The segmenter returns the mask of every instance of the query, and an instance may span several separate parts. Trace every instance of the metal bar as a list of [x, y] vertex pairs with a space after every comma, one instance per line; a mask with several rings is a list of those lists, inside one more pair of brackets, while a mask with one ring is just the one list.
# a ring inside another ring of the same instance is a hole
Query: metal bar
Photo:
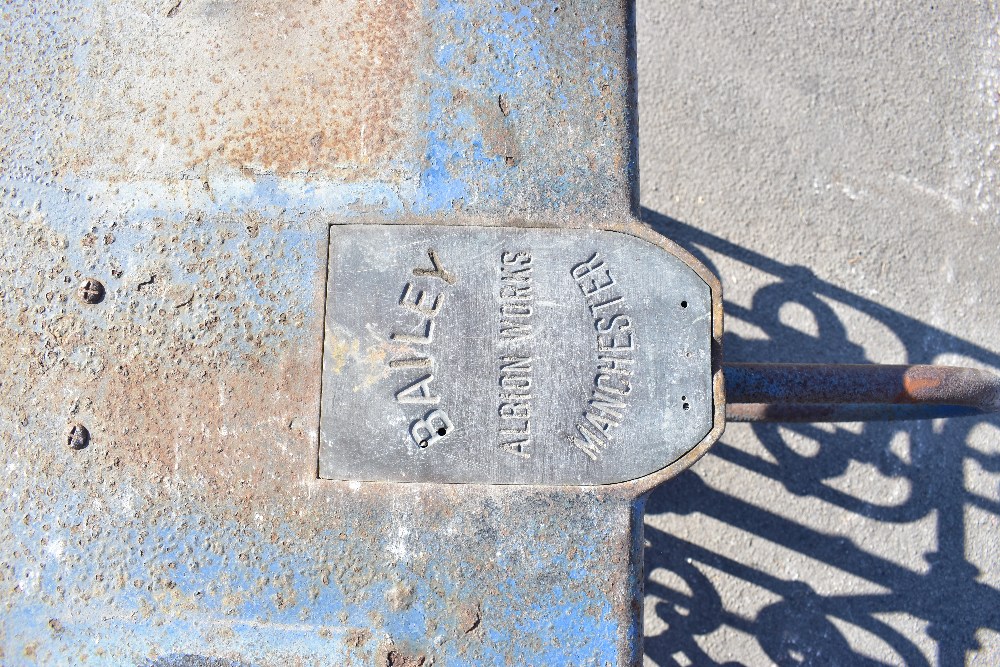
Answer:
[[1000, 411], [1000, 378], [988, 372], [970, 368], [925, 365], [795, 364], [730, 363], [723, 365], [727, 398], [727, 421], [760, 422], [804, 422], [883, 421], [968, 416]]

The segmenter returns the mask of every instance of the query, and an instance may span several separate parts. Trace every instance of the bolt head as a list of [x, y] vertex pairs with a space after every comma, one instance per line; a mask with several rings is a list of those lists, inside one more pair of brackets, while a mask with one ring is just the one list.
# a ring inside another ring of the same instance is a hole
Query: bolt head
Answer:
[[84, 303], [90, 305], [97, 304], [103, 301], [106, 293], [104, 285], [98, 280], [93, 278], [86, 278], [81, 282], [77, 293], [80, 300]]
[[81, 424], [72, 424], [67, 427], [65, 439], [67, 446], [75, 450], [82, 450], [88, 446], [90, 439], [90, 434], [88, 429]]

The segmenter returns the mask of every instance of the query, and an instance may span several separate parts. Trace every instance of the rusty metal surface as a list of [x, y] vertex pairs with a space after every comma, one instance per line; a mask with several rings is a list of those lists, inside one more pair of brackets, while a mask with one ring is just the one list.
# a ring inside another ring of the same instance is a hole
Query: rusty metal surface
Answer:
[[[0, 485], [0, 661], [4, 664], [384, 664], [390, 660], [446, 664], [631, 664], [639, 660], [640, 487], [586, 491], [339, 483], [315, 479], [328, 225], [346, 220], [495, 224], [531, 220], [547, 225], [626, 224], [635, 193], [630, 8], [616, 2], [343, 2], [46, 0], [2, 5], [0, 70], [0, 308]], [[89, 278], [103, 283], [103, 300], [81, 301], [78, 287]], [[87, 428], [89, 438], [70, 437], [75, 423]]]
[[632, 113], [631, 9], [619, 2], [562, 3], [538, 0], [521, 2], [325, 0], [295, 3], [272, 0], [47, 0], [39, 3], [5, 4], [0, 25], [6, 118], [0, 125], [0, 144], [9, 175], [32, 182], [19, 191], [67, 186], [82, 197], [119, 198], [123, 205], [177, 214], [194, 208], [220, 212], [283, 208], [341, 215], [380, 214], [393, 219], [405, 213], [522, 216], [550, 223], [563, 216], [612, 219], [630, 209], [635, 168]]
[[921, 365], [807, 364], [726, 363], [724, 367], [727, 401], [726, 412], [728, 421], [745, 421], [825, 422], [920, 419], [980, 415], [1000, 410], [1000, 378], [988, 372], [970, 368]]

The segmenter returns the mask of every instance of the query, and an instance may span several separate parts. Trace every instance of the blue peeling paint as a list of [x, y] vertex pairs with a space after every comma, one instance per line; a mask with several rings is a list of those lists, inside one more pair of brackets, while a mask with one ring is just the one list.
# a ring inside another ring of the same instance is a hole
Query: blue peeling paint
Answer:
[[[627, 85], [618, 64], [566, 55], [554, 39], [558, 2], [526, 2], [511, 8], [459, 0], [435, 2], [426, 19], [434, 32], [434, 67], [421, 75], [428, 94], [425, 152], [414, 210], [421, 213], [447, 213], [457, 210], [506, 210], [529, 207], [557, 210], [583, 196], [594, 203], [593, 177], [581, 178], [592, 165], [609, 159], [608, 148], [588, 147], [589, 141], [576, 132], [569, 141], [559, 139], [563, 128], [582, 119], [588, 122], [595, 105], [604, 107], [621, 96], [609, 96], [603, 87], [609, 83], [623, 90]], [[607, 52], [606, 30], [599, 39], [592, 25], [583, 25], [578, 36], [584, 54]], [[496, 126], [506, 127], [517, 154], [513, 164], [487, 139], [486, 132], [497, 134]], [[510, 108], [509, 117], [501, 117], [496, 102], [501, 94], [507, 98]], [[555, 152], [540, 161], [543, 146], [558, 146]], [[576, 76], [566, 73], [567, 66], [582, 68]]]
[[[473, 0], [444, 0], [423, 4], [422, 21], [431, 35], [421, 38], [415, 83], [400, 103], [418, 114], [404, 136], [407, 150], [387, 158], [369, 178], [350, 171], [279, 176], [206, 163], [162, 177], [125, 173], [101, 162], [87, 174], [56, 168], [60, 137], [47, 135], [46, 117], [69, 112], [53, 82], [36, 72], [65, 55], [85, 83], [103, 2], [40, 2], [14, 6], [18, 31], [43, 40], [16, 48], [36, 51], [1, 91], [27, 91], [11, 122], [1, 122], [0, 211], [9, 216], [0, 261], [0, 323], [8, 334], [23, 336], [15, 373], [35, 362], [39, 380], [58, 371], [70, 379], [44, 405], [24, 375], [2, 381], [19, 399], [0, 404], [0, 481], [6, 490], [0, 520], [0, 646], [5, 664], [173, 666], [224, 658], [232, 665], [369, 663], [386, 642], [433, 657], [435, 664], [617, 664], [640, 646], [629, 597], [607, 584], [638, 581], [635, 560], [620, 538], [637, 524], [627, 501], [571, 491], [385, 488], [376, 494], [314, 485], [274, 491], [268, 502], [247, 508], [230, 486], [213, 487], [209, 471], [174, 467], [144, 458], [156, 435], [99, 431], [93, 447], [76, 457], [57, 442], [72, 404], [84, 415], [90, 402], [110, 401], [106, 372], [94, 369], [95, 348], [111, 326], [130, 328], [132, 338], [112, 355], [122, 372], [145, 364], [152, 377], [191, 373], [186, 389], [241, 368], [252, 380], [229, 398], [235, 415], [252, 391], [271, 397], [294, 417], [313, 417], [310, 406], [287, 406], [273, 386], [252, 386], [280, 361], [318, 358], [328, 225], [346, 219], [436, 219], [453, 215], [547, 218], [555, 213], [621, 216], [630, 186], [623, 13], [603, 0], [573, 5], [544, 0], [490, 3]], [[290, 419], [284, 414], [260, 414], [234, 437], [300, 465]], [[82, 275], [98, 275], [109, 288], [106, 304], [88, 311], [65, 297]], [[192, 344], [175, 358], [158, 357], [164, 339]], [[249, 466], [226, 459], [225, 437], [217, 465]], [[138, 444], [130, 458], [117, 449], [126, 441]], [[225, 421], [183, 427], [223, 430]], [[27, 302], [33, 314], [22, 323], [18, 315]], [[460, 608], [470, 609], [475, 621], [459, 619]], [[73, 117], [72, 133], [86, 130]]]

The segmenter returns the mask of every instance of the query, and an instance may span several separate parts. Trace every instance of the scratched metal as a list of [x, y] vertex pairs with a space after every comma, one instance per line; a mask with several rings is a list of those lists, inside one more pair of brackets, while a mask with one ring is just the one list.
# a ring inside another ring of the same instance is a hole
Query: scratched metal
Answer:
[[[635, 193], [629, 8], [620, 2], [355, 0], [290, 3], [277, 0], [33, 0], [0, 5], [0, 9], [0, 389], [0, 664], [90, 665], [207, 664], [275, 665], [466, 664], [636, 664], [640, 659], [641, 506], [632, 485], [584, 489], [336, 482], [316, 479], [327, 249], [331, 223], [381, 222], [627, 226]], [[87, 277], [106, 286], [103, 302], [85, 305], [75, 292]], [[67, 425], [84, 425], [92, 436], [83, 450], [66, 446]]]
[[319, 454], [320, 476], [329, 479], [509, 484], [588, 485], [629, 481], [662, 469], [701, 442], [713, 426], [711, 289], [685, 261], [642, 239], [613, 231], [383, 225], [334, 225], [331, 234]]

